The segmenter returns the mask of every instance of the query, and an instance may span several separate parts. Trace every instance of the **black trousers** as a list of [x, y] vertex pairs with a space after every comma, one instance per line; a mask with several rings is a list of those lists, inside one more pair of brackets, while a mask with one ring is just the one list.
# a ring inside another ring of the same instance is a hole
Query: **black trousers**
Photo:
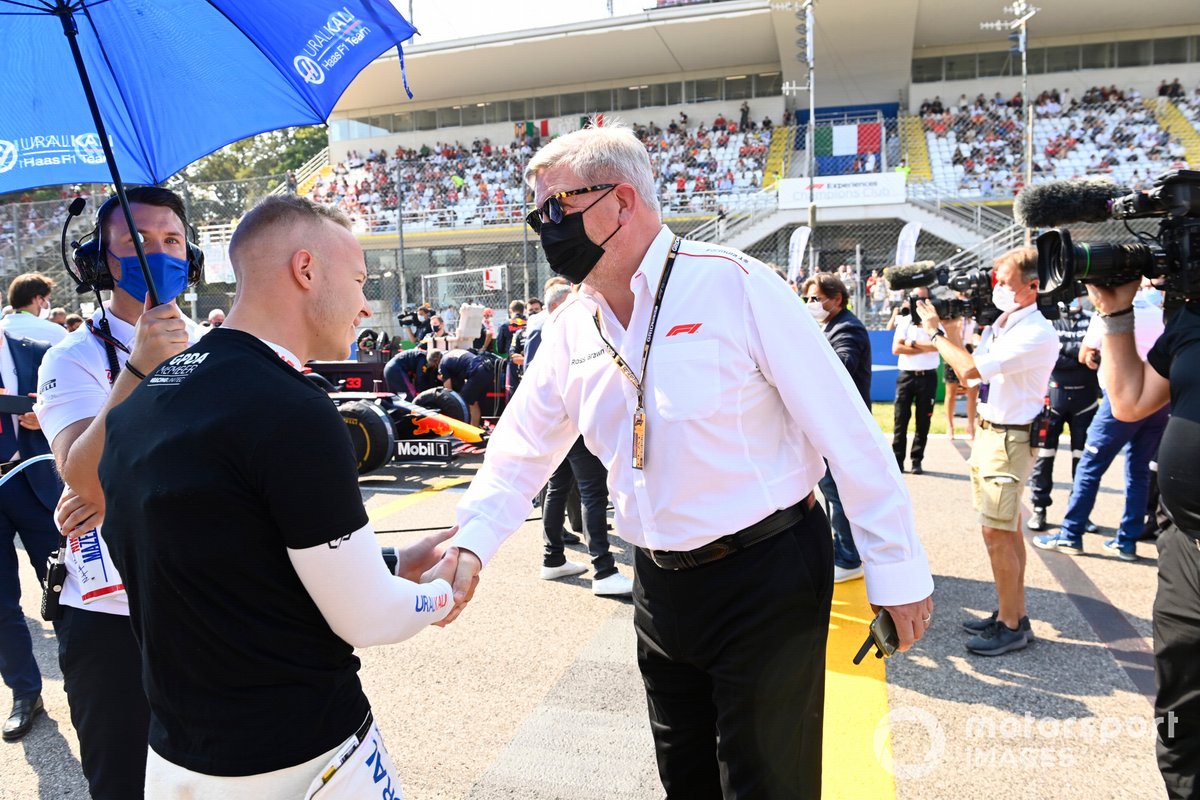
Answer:
[[1158, 538], [1158, 586], [1153, 608], [1153, 631], [1157, 693], [1155, 711], [1159, 737], [1157, 747], [1158, 763], [1167, 788], [1167, 796], [1176, 800], [1195, 800], [1200, 797], [1200, 662], [1196, 655], [1200, 652], [1200, 542], [1171, 524]]
[[592, 562], [595, 580], [605, 578], [617, 572], [607, 533], [607, 471], [602, 462], [587, 449], [583, 437], [579, 437], [548, 483], [543, 508], [544, 567], [562, 566], [566, 561], [563, 538], [563, 524], [573, 477], [583, 508], [583, 528]]
[[63, 606], [63, 616], [56, 626], [59, 646], [59, 659], [72, 719], [80, 744], [82, 770], [88, 782], [92, 800], [136, 800], [143, 797], [148, 743], [149, 709], [141, 680], [141, 658], [128, 617]]
[[912, 443], [911, 458], [913, 462], [922, 461], [936, 397], [937, 385], [936, 369], [919, 371], [900, 370], [897, 379], [894, 413], [893, 451], [899, 464], [903, 466], [907, 441], [907, 432], [914, 402], [916, 407], [915, 432]]
[[660, 777], [668, 800], [789, 800], [796, 798], [820, 798], [825, 657], [832, 592], [832, 544], [828, 519], [816, 504], [805, 519], [784, 532], [719, 561], [688, 570], [672, 571], [658, 568], [640, 548], [636, 553], [634, 601], [639, 663], [645, 685]]
[[1039, 451], [1028, 482], [1031, 488], [1031, 506], [1038, 508], [1045, 508], [1052, 504], [1051, 495], [1055, 454], [1064, 425], [1070, 427], [1072, 462], [1071, 475], [1073, 479], [1086, 442], [1088, 428], [1099, 407], [1100, 397], [1098, 389], [1094, 386], [1073, 387], [1060, 385], [1052, 380], [1049, 387], [1050, 406], [1054, 413], [1050, 424], [1048, 441], [1044, 453]]

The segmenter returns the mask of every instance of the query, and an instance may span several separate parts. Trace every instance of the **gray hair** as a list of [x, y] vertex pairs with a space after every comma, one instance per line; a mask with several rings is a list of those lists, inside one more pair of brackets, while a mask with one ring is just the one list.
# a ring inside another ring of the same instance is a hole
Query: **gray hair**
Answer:
[[571, 293], [572, 289], [569, 285], [559, 284], [552, 287], [545, 297], [545, 306], [547, 311], [552, 311], [564, 302]]
[[642, 203], [661, 218], [653, 172], [646, 148], [629, 127], [617, 120], [606, 119], [601, 126], [594, 117], [585, 128], [557, 137], [539, 150], [528, 163], [524, 175], [526, 183], [533, 189], [538, 174], [553, 167], [565, 166], [578, 175], [583, 183], [589, 185], [612, 182], [623, 182], [632, 185]]

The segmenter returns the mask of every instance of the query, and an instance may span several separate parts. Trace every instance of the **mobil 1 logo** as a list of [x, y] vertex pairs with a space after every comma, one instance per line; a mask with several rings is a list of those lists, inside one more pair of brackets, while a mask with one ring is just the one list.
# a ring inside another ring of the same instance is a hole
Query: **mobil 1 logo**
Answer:
[[427, 461], [448, 462], [453, 459], [453, 451], [451, 441], [443, 438], [436, 439], [400, 440], [396, 442], [396, 461]]

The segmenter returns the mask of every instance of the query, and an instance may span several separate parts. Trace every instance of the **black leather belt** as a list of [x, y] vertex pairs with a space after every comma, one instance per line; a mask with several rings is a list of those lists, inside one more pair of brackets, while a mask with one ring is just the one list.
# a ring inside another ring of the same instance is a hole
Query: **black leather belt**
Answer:
[[979, 422], [980, 427], [984, 429], [990, 429], [1002, 432], [1024, 432], [1028, 433], [1030, 431], [1031, 423], [1019, 424], [997, 424], [981, 418]]
[[660, 568], [670, 570], [686, 570], [717, 561], [772, 537], [795, 525], [806, 517], [814, 502], [812, 493], [791, 507], [777, 511], [760, 521], [736, 533], [724, 536], [698, 548], [688, 551], [673, 551], [638, 548]]
[[910, 375], [917, 376], [923, 376], [931, 374], [936, 374], [936, 369], [927, 369], [925, 370], [899, 370], [902, 372]]
[[22, 458], [5, 462], [0, 462], [0, 477], [10, 472], [23, 462]]

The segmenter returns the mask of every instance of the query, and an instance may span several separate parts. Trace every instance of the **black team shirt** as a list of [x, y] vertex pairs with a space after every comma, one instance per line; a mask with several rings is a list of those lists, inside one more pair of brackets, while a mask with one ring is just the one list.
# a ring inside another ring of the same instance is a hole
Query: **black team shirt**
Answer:
[[349, 645], [332, 632], [296, 574], [285, 551], [335, 543], [368, 523], [358, 486], [355, 459], [345, 425], [330, 399], [256, 337], [226, 328], [215, 329], [188, 350], [159, 366], [109, 416], [100, 476], [107, 502], [105, 537], [127, 587], [133, 628], [142, 651], [143, 677], [151, 709], [149, 745], [166, 760], [194, 771], [223, 777], [257, 774], [303, 763], [335, 747], [359, 727], [370, 709], [357, 674], [359, 662]]
[[1175, 524], [1194, 538], [1200, 538], [1200, 312], [1190, 302], [1176, 313], [1167, 324], [1164, 332], [1147, 355], [1147, 360], [1153, 369], [1170, 381], [1171, 415], [1161, 441], [1158, 457], [1160, 494], [1164, 507]]

